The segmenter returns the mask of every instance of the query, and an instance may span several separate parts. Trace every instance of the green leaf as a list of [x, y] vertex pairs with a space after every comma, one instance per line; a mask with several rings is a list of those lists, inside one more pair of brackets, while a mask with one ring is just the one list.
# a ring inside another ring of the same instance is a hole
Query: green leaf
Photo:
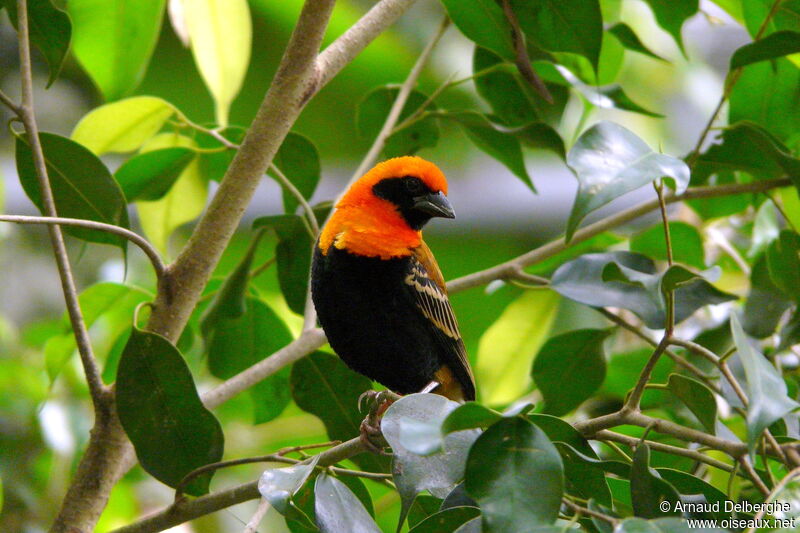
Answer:
[[[320, 178], [320, 163], [318, 151], [313, 143], [305, 137], [299, 134], [290, 132], [285, 138], [273, 160], [273, 164], [278, 167], [297, 189], [306, 200], [310, 199], [316, 188]], [[283, 204], [286, 213], [294, 213], [299, 205], [298, 201], [291, 192], [282, 187], [283, 191]], [[274, 177], [274, 171], [270, 169], [267, 173]]]
[[194, 60], [206, 85], [215, 101], [216, 119], [219, 126], [227, 126], [228, 116], [230, 106], [240, 89], [249, 64], [252, 41], [251, 17], [246, 0], [184, 0], [184, 14]]
[[74, 26], [72, 49], [78, 60], [100, 90], [107, 101], [117, 100], [131, 93], [141, 82], [156, 44], [164, 10], [165, 0], [105, 0], [101, 2], [94, 0], [69, 0], [67, 9]]
[[160, 98], [149, 96], [136, 96], [96, 108], [82, 118], [76, 126], [71, 135], [73, 140], [83, 145], [97, 155], [113, 152], [130, 152], [138, 149], [159, 131], [166, 121], [176, 113], [176, 109], [169, 103]]
[[770, 276], [768, 267], [767, 254], [758, 257], [752, 267], [750, 277], [750, 290], [743, 309], [742, 324], [744, 330], [747, 334], [757, 338], [765, 338], [773, 334], [785, 311], [791, 306], [792, 302], [788, 295], [776, 286]]
[[[290, 380], [292, 395], [296, 403], [301, 409], [318, 417], [324, 423], [329, 439], [345, 441], [360, 433], [360, 426], [363, 416], [358, 410], [358, 401], [361, 394], [370, 389], [372, 384], [369, 379], [352, 371], [336, 356], [321, 352], [315, 352], [297, 361], [292, 367]], [[352, 459], [362, 467], [373, 472], [388, 472], [388, 461], [383, 457], [370, 454], [361, 454]]]
[[[169, 238], [178, 227], [197, 218], [205, 208], [208, 190], [208, 185], [200, 174], [196, 158], [186, 166], [168, 193], [158, 200], [137, 202], [140, 223], [144, 232], [158, 249], [167, 254]], [[181, 147], [193, 149], [197, 148], [195, 141], [182, 135], [164, 133], [151, 138], [142, 148], [143, 153], [164, 148]]]
[[746, 382], [746, 393], [750, 401], [747, 407], [747, 424], [748, 444], [751, 450], [754, 450], [759, 438], [765, 429], [788, 413], [800, 406], [797, 402], [787, 396], [787, 387], [781, 376], [775, 368], [762, 354], [755, 350], [744, 333], [735, 314], [731, 314], [731, 328], [738, 354], [745, 372]]
[[501, 419], [503, 415], [489, 408], [475, 402], [468, 402], [459, 406], [447, 415], [441, 425], [441, 434], [446, 435], [453, 432], [469, 429], [488, 427]]
[[452, 533], [464, 524], [476, 517], [480, 515], [480, 510], [474, 507], [454, 507], [443, 510], [430, 516], [409, 530], [409, 533]]
[[420, 494], [415, 499], [408, 512], [408, 527], [412, 528], [430, 516], [438, 512], [443, 504], [443, 500], [430, 495]]
[[452, 491], [463, 477], [467, 454], [471, 446], [480, 433], [476, 430], [460, 431], [446, 436], [442, 445], [443, 450], [433, 454], [422, 456], [409, 449], [407, 445], [418, 446], [421, 440], [430, 440], [429, 436], [414, 434], [415, 428], [427, 426], [438, 428], [448, 414], [459, 405], [441, 396], [432, 394], [410, 394], [395, 402], [388, 408], [381, 421], [381, 429], [384, 437], [392, 448], [393, 456], [393, 477], [402, 501], [400, 521], [398, 527], [402, 524], [415, 496], [423, 490], [427, 490], [436, 497], [444, 498]]
[[460, 0], [441, 0], [451, 20], [466, 37], [482, 47], [490, 50], [508, 60], [514, 60], [515, 56], [511, 27], [499, 3], [492, 0], [477, 0], [469, 2], [464, 2]]
[[195, 151], [188, 148], [175, 147], [161, 149], [137, 155], [129, 159], [115, 172], [114, 177], [122, 189], [128, 202], [143, 200], [153, 201], [162, 198], [170, 189], [187, 166], [195, 157]]
[[674, 509], [675, 502], [679, 501], [679, 495], [671, 485], [663, 480], [658, 472], [650, 467], [650, 451], [647, 444], [642, 443], [638, 445], [634, 454], [630, 474], [630, 482], [631, 498], [634, 512], [637, 516], [652, 518], [672, 513], [662, 511], [659, 505], [665, 501], [670, 502], [670, 509]]
[[598, 69], [603, 31], [599, 0], [546, 0], [530, 3], [523, 0], [511, 0], [511, 6], [527, 38], [543, 49], [554, 52], [572, 52], [586, 57], [595, 69]]
[[634, 51], [662, 61], [666, 61], [665, 59], [659, 56], [646, 47], [641, 41], [630, 26], [624, 23], [620, 22], [611, 27], [607, 31], [615, 35], [626, 49]]
[[339, 533], [343, 532], [358, 533], [381, 533], [380, 529], [353, 492], [341, 481], [322, 472], [317, 478], [314, 489], [316, 522], [322, 533]]
[[[125, 198], [105, 165], [94, 155], [84, 147], [64, 137], [50, 133], [40, 133], [39, 137], [44, 155], [49, 179], [58, 215], [64, 217], [91, 220], [128, 228], [129, 224]], [[16, 159], [18, 175], [25, 193], [43, 214], [45, 213], [32, 153], [26, 135], [16, 137]], [[91, 242], [110, 244], [126, 249], [127, 241], [123, 237], [103, 231], [72, 227], [65, 227], [65, 231], [72, 236]]]
[[[673, 244], [673, 260], [699, 269], [705, 269], [704, 252], [702, 238], [695, 227], [684, 222], [669, 222], [670, 237]], [[630, 238], [630, 251], [642, 254], [654, 259], [667, 261], [667, 251], [663, 224], [660, 223]]]
[[[214, 415], [204, 407], [199, 397], [189, 369], [178, 350], [164, 337], [134, 328], [119, 362], [116, 384], [116, 402], [119, 419], [135, 449], [140, 463], [145, 470], [165, 484], [174, 487], [191, 471], [201, 466], [218, 461], [222, 458], [224, 438], [221, 427]], [[189, 495], [207, 494], [211, 476], [210, 472], [192, 480], [185, 490]]]
[[[416, 154], [420, 149], [433, 147], [437, 145], [440, 133], [436, 120], [432, 118], [425, 118], [390, 135], [387, 139], [381, 154], [386, 158]], [[399, 92], [398, 87], [383, 86], [372, 90], [358, 103], [356, 120], [359, 135], [363, 138], [372, 140], [377, 136], [381, 129]], [[409, 95], [400, 115], [398, 123], [402, 122], [409, 117], [427, 101], [428, 97], [419, 91], [413, 90]], [[425, 110], [436, 111], [436, 105], [432, 103]]]
[[560, 294], [573, 300], [595, 307], [621, 307], [630, 310], [639, 316], [650, 329], [660, 329], [664, 327], [666, 316], [666, 304], [663, 292], [666, 284], [672, 283], [673, 279], [681, 280], [675, 291], [675, 321], [680, 322], [702, 307], [736, 299], [736, 297], [718, 290], [707, 281], [682, 267], [675, 265], [661, 274], [657, 274], [651, 260], [643, 255], [626, 252], [610, 252], [612, 253], [587, 254], [564, 264], [555, 272], [551, 280], [551, 287]]
[[770, 277], [775, 286], [783, 292], [785, 296], [800, 302], [800, 235], [791, 230], [786, 229], [780, 232], [779, 237], [771, 243], [766, 252], [767, 261]]
[[685, 55], [681, 34], [681, 30], [684, 22], [698, 12], [699, 6], [699, 0], [645, 0], [652, 10], [660, 27], [672, 35], [681, 50]]
[[668, 468], [656, 468], [656, 470], [663, 480], [670, 484], [682, 495], [700, 495], [709, 503], [719, 502], [719, 512], [703, 513], [702, 516], [710, 515], [709, 518], [713, 518], [719, 520], [723, 520], [730, 517], [730, 511], [726, 511], [724, 502], [729, 499], [725, 493], [699, 478], [685, 472]]
[[685, 404], [707, 430], [710, 434], [715, 434], [715, 424], [717, 412], [717, 405], [712, 391], [705, 385], [701, 382], [691, 377], [678, 374], [670, 374], [668, 381], [669, 390]]
[[764, 30], [764, 36], [778, 30], [800, 30], [800, 0], [783, 0], [773, 9], [773, 2], [769, 0], [752, 0], [740, 3], [745, 26], [750, 34], [755, 38], [768, 16], [769, 20]]
[[460, 124], [471, 141], [480, 149], [503, 164], [534, 192], [537, 192], [526, 169], [519, 140], [512, 134], [502, 131], [490, 123], [485, 116], [473, 111], [463, 111], [459, 112], [447, 113], [445, 117], [456, 121]]
[[262, 496], [281, 514], [286, 515], [290, 502], [290, 498], [300, 490], [314, 470], [319, 457], [315, 456], [309, 464], [298, 464], [287, 467], [266, 469], [259, 478], [258, 489]]
[[[207, 133], [201, 132], [196, 135], [197, 144], [202, 148], [211, 150], [199, 153], [200, 171], [204, 180], [220, 182], [224, 176], [233, 159], [236, 154], [236, 150], [228, 149], [214, 137]], [[219, 131], [220, 134], [229, 141], [240, 146], [246, 133], [246, 129], [239, 126], [230, 126]], [[303, 174], [305, 175], [306, 168], [306, 163], [303, 163]], [[286, 137], [293, 136], [291, 132]]]
[[758, 41], [743, 46], [736, 50], [732, 56], [730, 62], [730, 70], [761, 61], [769, 60], [780, 57], [800, 52], [800, 33], [792, 31], [779, 31], [769, 35]]
[[730, 95], [729, 120], [731, 124], [744, 120], [749, 120], [760, 125], [783, 142], [787, 141], [797, 130], [796, 126], [800, 121], [800, 108], [797, 104], [797, 88], [800, 83], [800, 69], [786, 58], [779, 58], [769, 62], [760, 62], [744, 67], [741, 75]]
[[577, 76], [564, 66], [555, 65], [557, 76], [580, 92], [589, 104], [602, 109], [615, 108], [638, 113], [657, 118], [663, 118], [662, 114], [657, 113], [650, 111], [633, 101], [618, 84], [608, 85], [601, 87], [585, 83]]
[[[615, 462], [598, 460], [593, 451], [589, 450], [591, 455], [579, 452], [572, 446], [563, 442], [554, 442], [563, 459], [566, 488], [566, 492], [580, 498], [599, 502], [605, 505], [611, 505], [612, 497], [604, 473], [605, 469], [614, 470], [610, 464], [614, 462], [614, 467], [618, 466]], [[615, 472], [627, 474], [620, 468]], [[552, 436], [548, 436], [553, 440]]]
[[629, 130], [615, 123], [604, 121], [595, 125], [583, 133], [569, 152], [567, 158], [567, 163], [575, 173], [579, 183], [579, 190], [567, 225], [566, 240], [569, 241], [580, 223], [586, 215], [624, 194], [664, 177], [670, 178], [677, 193], [683, 192], [689, 184], [689, 167], [682, 161], [673, 157], [653, 152], [644, 141]]
[[769, 245], [773, 241], [778, 237], [780, 229], [778, 222], [778, 213], [774, 203], [771, 201], [764, 201], [757, 210], [753, 225], [751, 236], [751, 245], [747, 252], [747, 257], [751, 259], [760, 255]]
[[[227, 379], [264, 359], [292, 341], [292, 336], [287, 327], [277, 314], [262, 301], [254, 298], [248, 298], [246, 302], [246, 311], [237, 317], [231, 318], [223, 314], [218, 314], [214, 322], [204, 322], [209, 369], [213, 375], [222, 379]], [[259, 424], [276, 418], [290, 402], [291, 398], [289, 387], [289, 369], [285, 368], [248, 389], [254, 405], [254, 423]]]
[[505, 404], [517, 399], [530, 388], [530, 376], [529, 371], [535, 355], [546, 341], [558, 307], [558, 296], [551, 292], [528, 291], [524, 293], [508, 306], [498, 318], [483, 334], [479, 343], [475, 369], [480, 395], [483, 401], [489, 405]]
[[794, 345], [800, 343], [800, 310], [795, 309], [788, 321], [782, 328], [780, 332], [780, 341], [776, 349], [776, 353], [785, 350]]
[[566, 414], [576, 408], [599, 388], [605, 378], [606, 364], [603, 348], [603, 343], [612, 330], [582, 329], [569, 332], [550, 338], [535, 358], [531, 374], [545, 401], [544, 412], [558, 416]]
[[[29, 26], [29, 39], [43, 54], [49, 66], [48, 88], [58, 78], [69, 48], [72, 31], [72, 24], [68, 15], [61, 9], [53, 5], [52, 0], [28, 0], [27, 7]], [[0, 7], [5, 6], [8, 10], [10, 20], [15, 29], [17, 28], [17, 0], [0, 0]]]
[[558, 515], [564, 484], [563, 468], [560, 455], [543, 431], [521, 416], [501, 420], [486, 430], [473, 445], [467, 460], [465, 481], [467, 492], [481, 505], [485, 533], [517, 531], [527, 531], [539, 526], [546, 526], [554, 523]]

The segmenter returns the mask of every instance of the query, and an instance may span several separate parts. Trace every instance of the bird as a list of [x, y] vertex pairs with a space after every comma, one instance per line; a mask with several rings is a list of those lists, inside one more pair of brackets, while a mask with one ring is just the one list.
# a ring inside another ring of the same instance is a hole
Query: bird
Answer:
[[353, 183], [337, 203], [314, 247], [311, 277], [312, 299], [321, 325], [334, 352], [353, 370], [401, 395], [430, 391], [458, 402], [475, 400], [475, 381], [441, 271], [432, 252], [422, 239], [422, 229], [433, 217], [456, 218], [447, 196], [448, 185], [444, 173], [434, 164], [417, 156], [403, 156], [381, 162]]

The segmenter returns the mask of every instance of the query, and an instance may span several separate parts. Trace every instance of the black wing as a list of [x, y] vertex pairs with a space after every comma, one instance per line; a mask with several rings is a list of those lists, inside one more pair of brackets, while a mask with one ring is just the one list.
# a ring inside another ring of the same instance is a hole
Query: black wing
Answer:
[[450, 304], [442, 276], [434, 257], [424, 242], [413, 254], [404, 278], [404, 283], [408, 288], [418, 309], [430, 324], [438, 342], [443, 347], [444, 363], [460, 383], [465, 400], [475, 400], [475, 382], [468, 360], [465, 347], [459, 331], [457, 320]]

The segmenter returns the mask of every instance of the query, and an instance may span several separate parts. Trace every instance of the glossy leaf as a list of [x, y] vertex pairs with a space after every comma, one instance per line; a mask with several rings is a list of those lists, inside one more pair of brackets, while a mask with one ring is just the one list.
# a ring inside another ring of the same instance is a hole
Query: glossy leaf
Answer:
[[158, 132], [168, 119], [176, 113], [175, 108], [163, 99], [150, 96], [136, 96], [96, 108], [82, 118], [76, 126], [71, 135], [73, 140], [83, 145], [97, 155], [113, 152], [130, 152], [138, 149]]
[[317, 478], [314, 489], [316, 522], [322, 533], [338, 533], [346, 531], [353, 533], [380, 533], [382, 532], [358, 499], [346, 485], [337, 479], [322, 472]]
[[780, 57], [800, 52], [800, 32], [790, 31], [779, 31], [768, 35], [760, 40], [743, 46], [735, 51], [730, 60], [730, 70], [761, 61], [769, 60]]
[[750, 277], [750, 290], [743, 309], [742, 324], [744, 330], [747, 334], [757, 338], [766, 338], [774, 333], [785, 311], [791, 306], [792, 302], [788, 294], [777, 287], [770, 276], [766, 254], [758, 257], [752, 267]]
[[592, 395], [603, 382], [606, 372], [606, 363], [602, 344], [612, 330], [581, 329], [568, 332], [551, 338], [542, 348], [537, 355], [532, 368], [532, 376], [545, 401], [544, 412], [559, 416], [570, 412]]
[[[52, 4], [52, 0], [28, 0], [27, 7], [29, 26], [29, 36], [31, 43], [41, 51], [48, 63], [49, 69], [48, 87], [56, 80], [59, 75], [69, 48], [72, 31], [72, 24], [68, 15], [61, 9]], [[13, 26], [17, 29], [17, 0], [0, 0], [0, 7], [5, 6], [8, 10], [10, 20]]]
[[481, 505], [485, 533], [531, 530], [538, 526], [552, 525], [557, 518], [564, 486], [563, 469], [560, 454], [541, 429], [522, 417], [514, 417], [501, 420], [486, 430], [473, 445], [467, 460], [466, 473], [466, 490]]
[[620, 307], [631, 310], [641, 318], [650, 329], [659, 329], [664, 327], [666, 304], [663, 292], [664, 284], [673, 278], [681, 281], [675, 290], [675, 319], [678, 323], [688, 317], [698, 309], [704, 306], [732, 300], [737, 297], [718, 290], [707, 281], [682, 267], [676, 265], [658, 275], [651, 260], [644, 256], [627, 252], [612, 252], [600, 254], [586, 254], [561, 266], [552, 277], [551, 286], [555, 291], [575, 301], [597, 307]]
[[464, 476], [464, 467], [469, 449], [479, 434], [478, 430], [460, 431], [446, 436], [441, 451], [426, 456], [422, 456], [407, 448], [407, 444], [416, 445], [413, 429], [420, 426], [431, 426], [440, 427], [443, 420], [458, 404], [438, 395], [430, 394], [411, 394], [394, 403], [388, 408], [381, 421], [381, 429], [384, 437], [392, 448], [393, 456], [393, 478], [401, 497], [402, 505], [400, 523], [401, 525], [414, 498], [419, 492], [427, 490], [436, 497], [443, 498], [447, 496]]
[[463, 525], [479, 515], [481, 510], [475, 507], [453, 507], [441, 511], [427, 518], [409, 530], [409, 533], [452, 533], [457, 530]]
[[[116, 402], [119, 419], [134, 446], [140, 463], [145, 470], [167, 485], [174, 487], [191, 471], [206, 464], [219, 461], [223, 452], [223, 436], [221, 426], [213, 414], [204, 407], [199, 397], [189, 369], [178, 350], [164, 337], [134, 328], [119, 362], [116, 384]], [[186, 488], [187, 494], [200, 495], [208, 492], [211, 474], [204, 474], [192, 481]]]
[[744, 67], [741, 75], [730, 96], [729, 123], [733, 124], [740, 121], [748, 120], [760, 125], [783, 142], [787, 141], [796, 131], [796, 126], [800, 121], [800, 108], [797, 104], [797, 88], [800, 83], [800, 69], [786, 58], [779, 58], [772, 61], [755, 63]]
[[192, 51], [195, 61], [206, 85], [214, 98], [217, 124], [224, 127], [228, 125], [228, 117], [230, 106], [240, 89], [249, 64], [252, 41], [252, 31], [250, 13], [246, 0], [184, 0], [184, 14]]
[[455, 507], [473, 507], [478, 508], [478, 504], [467, 494], [464, 483], [462, 482], [453, 489], [441, 503], [440, 510], [443, 510]]
[[630, 98], [620, 86], [616, 84], [608, 85], [601, 87], [586, 83], [564, 66], [556, 65], [555, 68], [559, 74], [557, 75], [566, 83], [578, 90], [588, 103], [596, 107], [604, 109], [615, 108], [638, 113], [657, 118], [663, 117], [663, 115], [649, 110], [638, 104]]
[[[413, 155], [423, 148], [430, 148], [437, 145], [440, 133], [436, 120], [432, 118], [424, 118], [394, 133], [387, 138], [382, 153], [385, 158], [409, 155]], [[375, 138], [381, 130], [399, 91], [397, 87], [382, 86], [368, 93], [358, 105], [356, 121], [359, 134], [363, 138], [371, 140]], [[414, 90], [410, 94], [401, 112], [398, 123], [402, 123], [415, 112], [427, 101], [428, 97], [419, 91]], [[436, 105], [432, 103], [425, 110], [432, 111], [436, 110]]]
[[558, 296], [550, 292], [546, 293], [529, 291], [521, 295], [507, 307], [500, 316], [482, 335], [479, 344], [475, 368], [476, 378], [482, 400], [489, 405], [503, 404], [516, 400], [530, 388], [530, 370], [534, 357], [546, 340], [558, 307]]
[[476, 0], [472, 2], [464, 2], [460, 0], [442, 0], [450, 18], [458, 29], [468, 38], [480, 46], [488, 49], [506, 59], [511, 60], [515, 57], [511, 26], [507, 20], [500, 4], [492, 0]]
[[462, 111], [464, 112], [448, 113], [446, 117], [455, 120], [460, 124], [471, 141], [480, 149], [503, 164], [535, 193], [536, 190], [526, 169], [519, 140], [511, 134], [503, 131], [491, 124], [484, 115], [471, 111]]
[[681, 34], [682, 26], [686, 20], [698, 12], [699, 6], [699, 0], [645, 0], [653, 12], [657, 22], [664, 30], [671, 34], [682, 51], [684, 50]]
[[[290, 382], [292, 395], [298, 407], [318, 417], [324, 423], [329, 439], [345, 441], [359, 434], [361, 422], [365, 416], [358, 411], [358, 401], [361, 394], [370, 389], [372, 384], [370, 380], [352, 371], [336, 356], [321, 352], [315, 352], [299, 360], [292, 366]], [[384, 472], [388, 471], [388, 461], [383, 457], [367, 454], [362, 454], [353, 458], [361, 467], [373, 471]]]
[[778, 237], [780, 230], [778, 222], [778, 213], [774, 203], [770, 201], [762, 203], [757, 210], [753, 224], [751, 244], [747, 252], [747, 258], [754, 258], [760, 255], [769, 245], [774, 240]]
[[569, 444], [553, 441], [561, 455], [564, 466], [566, 493], [588, 500], [596, 501], [605, 505], [611, 505], [612, 497], [605, 476], [606, 470], [627, 476], [627, 472], [620, 469], [615, 471], [616, 462], [599, 460], [594, 452], [590, 450], [591, 455], [577, 451], [574, 447]]
[[[320, 178], [320, 164], [319, 155], [315, 146], [309, 139], [299, 134], [290, 132], [285, 138], [273, 160], [273, 164], [278, 167], [297, 189], [306, 200], [310, 199], [316, 188]], [[283, 193], [283, 204], [286, 213], [294, 213], [299, 205], [299, 201], [289, 191], [282, 187]], [[274, 176], [274, 172], [271, 168], [267, 173]]]
[[717, 405], [713, 392], [705, 385], [701, 382], [691, 377], [678, 374], [670, 374], [668, 381], [668, 389], [685, 404], [707, 430], [711, 434], [715, 434], [715, 423], [717, 412]]
[[663, 480], [658, 472], [650, 467], [650, 451], [647, 444], [640, 444], [636, 449], [633, 458], [630, 475], [631, 499], [633, 506], [634, 513], [638, 516], [649, 518], [654, 518], [670, 513], [662, 510], [660, 504], [665, 501], [670, 502], [670, 509], [674, 509], [675, 502], [679, 501], [679, 496], [673, 487]]
[[747, 430], [749, 447], [753, 450], [757, 443], [763, 431], [773, 423], [800, 406], [797, 402], [787, 396], [787, 387], [781, 376], [775, 368], [762, 354], [755, 350], [744, 333], [735, 314], [731, 314], [731, 328], [738, 355], [744, 369], [746, 380], [746, 391], [749, 402], [747, 409]]
[[166, 194], [187, 166], [195, 157], [195, 152], [189, 148], [179, 147], [166, 148], [140, 154], [129, 159], [115, 172], [114, 177], [122, 189], [128, 202], [143, 200], [151, 201], [160, 199]]
[[73, 24], [73, 36], [72, 49], [78, 60], [100, 90], [107, 101], [117, 100], [131, 93], [141, 82], [148, 65], [156, 43], [161, 26], [165, 0], [70, 0], [67, 5], [68, 12]]
[[681, 495], [702, 496], [706, 502], [711, 503], [719, 502], [719, 512], [703, 513], [703, 516], [710, 515], [709, 518], [714, 518], [718, 520], [724, 520], [730, 516], [730, 511], [726, 511], [724, 501], [728, 499], [725, 493], [700, 478], [679, 470], [667, 468], [655, 468], [661, 478], [675, 488]]
[[[701, 270], [705, 268], [704, 252], [702, 238], [695, 227], [684, 222], [676, 221], [669, 223], [670, 238], [673, 244], [673, 261], [694, 267]], [[660, 223], [630, 238], [630, 251], [642, 254], [654, 259], [666, 261], [667, 257], [666, 243], [663, 223]]]
[[572, 52], [586, 57], [597, 71], [598, 66], [603, 32], [599, 0], [547, 0], [531, 3], [521, 0], [511, 0], [510, 4], [527, 38], [543, 49], [554, 52]]
[[504, 415], [475, 402], [468, 402], [451, 411], [441, 424], [441, 434], [446, 435], [455, 431], [459, 431], [467, 429], [484, 428], [489, 426], [501, 419]]
[[[63, 217], [91, 220], [128, 228], [129, 224], [125, 198], [105, 165], [94, 155], [81, 145], [59, 135], [48, 133], [39, 133], [41, 143], [57, 213]], [[45, 213], [31, 149], [25, 136], [17, 136], [16, 141], [16, 155], [17, 171], [25, 193], [43, 214]], [[110, 244], [126, 249], [127, 241], [120, 236], [106, 232], [84, 228], [66, 227], [65, 231], [75, 237], [91, 242]]]
[[419, 494], [415, 499], [408, 513], [408, 527], [412, 528], [430, 516], [438, 512], [444, 501], [431, 495]]
[[579, 184], [579, 190], [566, 228], [566, 239], [569, 241], [583, 218], [588, 214], [624, 194], [664, 177], [669, 178], [672, 182], [672, 187], [679, 193], [687, 188], [689, 181], [689, 169], [683, 161], [666, 155], [655, 153], [634, 133], [617, 124], [603, 121], [597, 124], [583, 133], [567, 155], [567, 163], [576, 174]]
[[655, 59], [665, 61], [663, 58], [653, 52], [643, 44], [639, 38], [630, 26], [621, 22], [616, 24], [607, 30], [608, 31], [616, 36], [625, 48], [648, 56]]
[[767, 261], [770, 277], [775, 286], [782, 291], [785, 296], [800, 302], [800, 235], [788, 229], [780, 232], [779, 237], [771, 243], [766, 252]]
[[289, 505], [290, 499], [305, 483], [315, 468], [319, 457], [315, 457], [309, 464], [298, 464], [287, 467], [266, 469], [258, 480], [258, 489], [262, 496], [279, 512], [285, 515]]
[[[196, 158], [186, 166], [168, 193], [158, 200], [136, 202], [143, 231], [157, 248], [166, 254], [170, 236], [180, 226], [197, 218], [205, 208], [208, 190], [208, 186], [201, 176]], [[151, 138], [142, 148], [143, 153], [159, 149], [177, 147], [196, 149], [197, 145], [194, 140], [180, 135], [164, 133]]]

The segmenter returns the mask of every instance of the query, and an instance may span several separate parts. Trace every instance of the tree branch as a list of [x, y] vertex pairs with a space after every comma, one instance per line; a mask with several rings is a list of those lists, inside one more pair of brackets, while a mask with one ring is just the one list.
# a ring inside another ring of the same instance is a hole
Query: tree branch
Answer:
[[12, 99], [1, 90], [0, 91], [0, 103], [5, 105], [16, 115], [20, 118], [22, 117], [22, 110], [21, 106], [17, 105]]
[[57, 217], [46, 217], [11, 215], [0, 215], [0, 222], [7, 222], [19, 224], [41, 224], [73, 226], [94, 229], [121, 236], [140, 248], [150, 260], [157, 277], [160, 280], [164, 279], [166, 267], [161, 258], [159, 253], [152, 244], [139, 234], [122, 227], [104, 223], [88, 220]]

